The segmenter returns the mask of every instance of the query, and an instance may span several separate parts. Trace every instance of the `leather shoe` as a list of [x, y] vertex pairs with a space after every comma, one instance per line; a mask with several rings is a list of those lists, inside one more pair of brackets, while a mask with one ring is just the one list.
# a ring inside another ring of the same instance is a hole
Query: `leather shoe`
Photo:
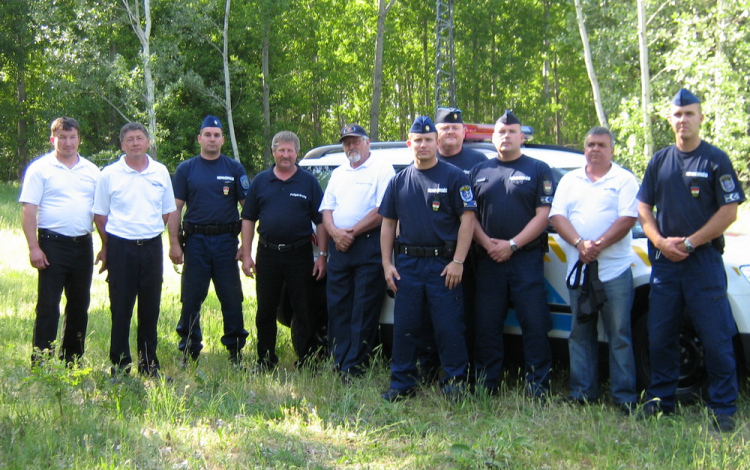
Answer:
[[409, 397], [413, 397], [415, 394], [415, 389], [410, 389], [405, 391], [401, 391], [394, 388], [390, 388], [380, 395], [384, 400], [391, 403], [403, 400]]
[[714, 420], [713, 424], [716, 431], [721, 432], [730, 432], [734, 431], [735, 427], [735, 421], [733, 415], [722, 414], [714, 415]]

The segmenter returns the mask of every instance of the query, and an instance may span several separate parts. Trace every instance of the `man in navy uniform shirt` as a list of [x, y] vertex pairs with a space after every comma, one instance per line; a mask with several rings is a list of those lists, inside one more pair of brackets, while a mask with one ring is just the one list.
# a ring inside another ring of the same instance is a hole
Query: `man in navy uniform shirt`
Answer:
[[435, 123], [438, 136], [438, 144], [437, 155], [440, 160], [454, 165], [463, 170], [466, 175], [468, 176], [472, 167], [479, 163], [487, 162], [487, 156], [481, 152], [468, 148], [463, 145], [466, 134], [466, 128], [463, 122], [462, 111], [456, 108], [441, 108], [436, 109]]
[[[674, 132], [676, 143], [655, 153], [648, 165], [639, 194], [639, 218], [649, 241], [649, 258], [652, 264], [648, 326], [650, 358], [652, 373], [643, 415], [650, 416], [660, 411], [668, 414], [673, 412], [680, 369], [679, 335], [687, 315], [705, 349], [705, 361], [709, 379], [709, 395], [705, 405], [713, 412], [715, 428], [723, 432], [734, 430], [738, 386], [732, 338], [737, 332], [727, 297], [727, 282], [722, 257], [724, 231], [735, 221], [738, 204], [745, 200], [744, 192], [726, 153], [701, 139], [699, 133], [703, 118], [700, 100], [688, 90], [681, 88], [672, 102], [668, 118]], [[658, 212], [655, 218], [652, 211], [655, 206]]]
[[[181, 286], [182, 311], [176, 330], [180, 337], [179, 349], [183, 352], [183, 364], [187, 364], [188, 358], [197, 360], [203, 347], [200, 323], [200, 309], [208, 293], [209, 283], [213, 280], [216, 294], [221, 304], [224, 324], [224, 333], [221, 342], [228, 349], [230, 360], [235, 364], [239, 363], [241, 351], [249, 334], [244, 327], [242, 308], [243, 297], [237, 261], [239, 232], [241, 227], [238, 205], [243, 205], [249, 182], [242, 164], [220, 153], [224, 140], [222, 124], [217, 117], [208, 115], [203, 121], [197, 139], [201, 149], [200, 154], [180, 164], [173, 175], [173, 186], [177, 210], [171, 215], [168, 223], [170, 236], [170, 258], [175, 265], [184, 264]], [[184, 251], [179, 239], [181, 211], [186, 204], [187, 208], [181, 225], [185, 235]]]
[[529, 395], [545, 400], [550, 387], [551, 350], [547, 334], [552, 327], [544, 282], [543, 251], [547, 235], [545, 231], [555, 188], [551, 170], [547, 164], [524, 155], [521, 146], [525, 139], [519, 119], [509, 110], [496, 123], [493, 135], [493, 143], [498, 151], [498, 157], [475, 166], [470, 177], [477, 202], [479, 223], [475, 224], [474, 239], [483, 251], [477, 262], [476, 330], [474, 356], [476, 380], [491, 393], [497, 393], [504, 360], [503, 327], [507, 314], [509, 301], [513, 302], [518, 320], [521, 326], [525, 363], [525, 376]]
[[[437, 160], [437, 133], [430, 117], [422, 116], [415, 120], [410, 130], [407, 144], [415, 154], [414, 164], [406, 168], [390, 181], [378, 213], [383, 216], [381, 236], [382, 262], [387, 284], [396, 293], [394, 313], [394, 340], [390, 388], [381, 395], [383, 399], [390, 402], [399, 400], [414, 394], [416, 385], [418, 337], [428, 315], [433, 324], [442, 368], [445, 373], [441, 380], [442, 393], [449, 399], [459, 398], [466, 377], [468, 358], [464, 339], [463, 300], [460, 285], [463, 274], [463, 266], [471, 241], [473, 229], [475, 204], [468, 179], [460, 169]], [[395, 267], [392, 261], [397, 224], [400, 231], [395, 247]]]
[[[279, 361], [275, 351], [277, 330], [276, 321], [277, 308], [282, 298], [282, 288], [285, 282], [293, 310], [292, 325], [292, 343], [298, 357], [297, 366], [306, 365], [316, 351], [316, 323], [312, 312], [313, 277], [320, 281], [325, 275], [327, 261], [325, 250], [328, 240], [327, 234], [322, 224], [322, 216], [318, 210], [323, 194], [320, 184], [313, 174], [295, 164], [300, 145], [297, 135], [289, 131], [281, 131], [274, 136], [271, 146], [275, 164], [255, 177], [250, 187], [242, 213], [242, 269], [247, 276], [256, 277], [257, 303], [256, 325], [258, 334], [258, 362], [255, 373], [274, 369]], [[312, 225], [317, 225], [317, 242], [321, 253], [313, 260], [312, 241]], [[257, 223], [259, 238], [255, 262], [252, 257], [251, 249]]]

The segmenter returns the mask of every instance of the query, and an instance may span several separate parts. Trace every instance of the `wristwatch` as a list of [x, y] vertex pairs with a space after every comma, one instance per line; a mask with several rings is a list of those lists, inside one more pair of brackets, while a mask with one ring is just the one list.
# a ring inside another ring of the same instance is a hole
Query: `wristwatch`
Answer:
[[321, 251], [318, 253], [318, 257], [322, 256], [327, 258], [328, 254], [327, 252]]
[[518, 249], [518, 247], [516, 243], [513, 239], [510, 239], [509, 242], [510, 248], [512, 252], [516, 252]]
[[683, 241], [683, 243], [687, 252], [689, 253], [693, 253], [695, 252], [695, 248], [686, 236]]

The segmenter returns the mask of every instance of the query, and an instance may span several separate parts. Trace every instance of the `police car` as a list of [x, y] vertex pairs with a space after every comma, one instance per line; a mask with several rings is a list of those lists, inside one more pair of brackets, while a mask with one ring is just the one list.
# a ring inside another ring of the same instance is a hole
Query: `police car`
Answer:
[[[730, 305], [740, 334], [734, 339], [739, 372], [750, 371], [750, 285], [750, 236], [727, 234], [724, 257]], [[633, 255], [632, 270], [635, 288], [635, 298], [632, 313], [634, 349], [636, 358], [638, 385], [642, 389], [647, 386], [650, 373], [647, 329], [649, 282], [651, 268], [647, 253], [647, 240], [638, 224], [633, 230]], [[554, 326], [549, 335], [552, 342], [565, 344], [571, 330], [571, 312], [566, 284], [566, 255], [561, 245], [562, 239], [549, 227], [549, 251], [544, 258], [547, 295]], [[680, 337], [682, 359], [678, 395], [683, 399], [691, 399], [701, 394], [708, 384], [701, 344], [690, 325], [686, 325]], [[526, 143], [523, 150], [524, 154], [550, 164], [558, 180], [567, 172], [585, 165], [585, 158], [582, 152], [564, 147]], [[316, 148], [308, 152], [298, 164], [315, 174], [324, 190], [333, 169], [348, 162], [341, 145], [329, 145]], [[404, 142], [371, 142], [371, 157], [385, 160], [392, 164], [397, 172], [413, 163], [413, 155]], [[392, 292], [386, 294], [380, 321], [381, 341], [387, 354], [391, 349], [394, 300]], [[512, 336], [520, 336], [520, 325], [511, 307], [505, 325], [505, 333], [512, 345]], [[492, 144], [485, 142], [464, 143], [464, 145], [486, 154], [488, 158], [496, 158], [497, 153]], [[599, 338], [601, 342], [607, 342], [600, 321]], [[555, 348], [567, 355], [567, 348]]]

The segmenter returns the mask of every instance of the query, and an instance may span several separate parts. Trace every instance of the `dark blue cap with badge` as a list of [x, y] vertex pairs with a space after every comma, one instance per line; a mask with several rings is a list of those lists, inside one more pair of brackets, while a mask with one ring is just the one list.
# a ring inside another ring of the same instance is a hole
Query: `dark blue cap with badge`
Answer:
[[418, 116], [414, 121], [408, 133], [417, 134], [423, 134], [436, 132], [435, 126], [430, 117], [426, 116]]
[[364, 137], [368, 137], [367, 133], [363, 127], [357, 124], [351, 124], [345, 126], [341, 129], [339, 142], [342, 142], [345, 137], [354, 136]]
[[218, 118], [212, 115], [209, 115], [204, 118], [200, 130], [201, 130], [207, 127], [211, 127], [216, 128], [223, 129], [221, 122]]
[[462, 110], [455, 108], [444, 108], [442, 107], [437, 109], [435, 117], [435, 123], [463, 123], [462, 114]]
[[687, 89], [683, 88], [677, 92], [671, 103], [677, 106], [686, 106], [694, 104], [701, 102], [699, 98]]
[[497, 122], [508, 125], [516, 124], [521, 125], [521, 122], [515, 114], [510, 110], [506, 110], [504, 114], [499, 118]]

